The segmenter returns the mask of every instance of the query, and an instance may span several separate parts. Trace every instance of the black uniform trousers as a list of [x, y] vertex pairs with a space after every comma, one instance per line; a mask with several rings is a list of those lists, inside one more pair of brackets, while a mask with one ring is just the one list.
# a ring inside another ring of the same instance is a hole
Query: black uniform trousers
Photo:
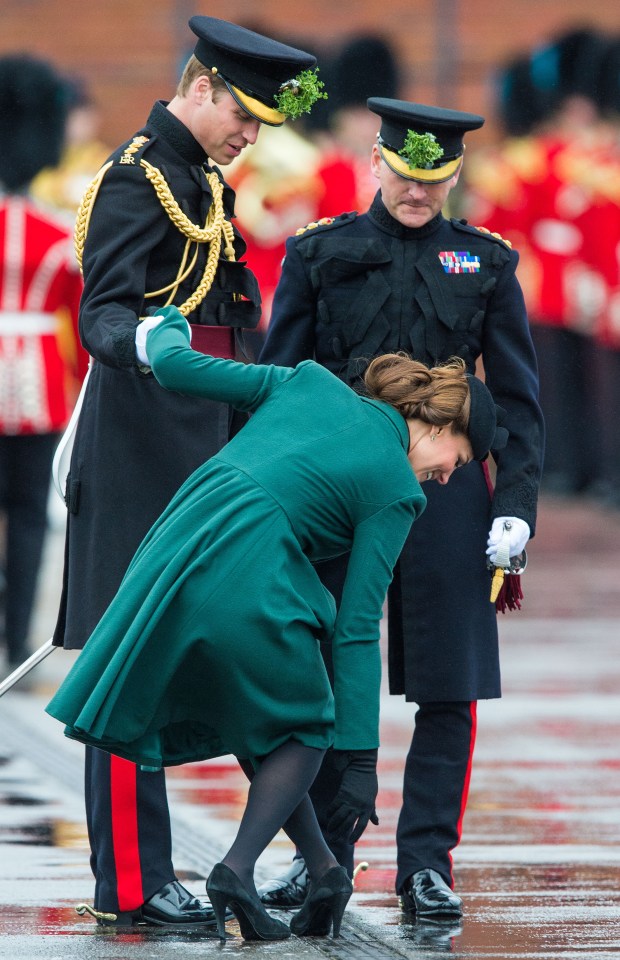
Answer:
[[414, 731], [404, 770], [403, 801], [397, 828], [397, 867], [396, 890], [401, 892], [406, 880], [420, 869], [429, 868], [438, 872], [449, 885], [453, 887], [451, 852], [460, 841], [462, 822], [467, 802], [476, 733], [476, 702], [432, 702], [420, 704], [416, 713]]
[[54, 432], [44, 434], [0, 436], [0, 509], [6, 516], [6, 535], [4, 565], [5, 577], [5, 596], [4, 629], [9, 663], [16, 666], [28, 656], [26, 647], [47, 526], [47, 509], [53, 457], [59, 434]]
[[86, 747], [85, 778], [86, 815], [91, 852], [91, 867], [95, 880], [95, 909], [106, 912], [122, 913], [134, 911], [162, 887], [175, 879], [171, 856], [171, 832], [164, 771], [146, 772], [131, 762], [91, 747]]
[[[468, 795], [476, 732], [476, 702], [458, 701], [454, 702], [431, 702], [418, 705], [413, 736], [404, 771], [403, 800], [397, 831], [397, 873], [396, 890], [400, 892], [406, 880], [418, 870], [426, 868], [436, 870], [452, 888], [453, 884], [451, 851], [459, 844]], [[340, 786], [341, 774], [333, 769], [329, 750], [309, 792], [325, 839], [337, 860], [352, 876], [355, 847], [345, 841], [332, 841], [327, 832], [328, 810]], [[339, 604], [346, 573], [346, 558], [337, 558], [315, 565], [321, 579]], [[332, 684], [331, 644], [323, 643], [322, 652]]]

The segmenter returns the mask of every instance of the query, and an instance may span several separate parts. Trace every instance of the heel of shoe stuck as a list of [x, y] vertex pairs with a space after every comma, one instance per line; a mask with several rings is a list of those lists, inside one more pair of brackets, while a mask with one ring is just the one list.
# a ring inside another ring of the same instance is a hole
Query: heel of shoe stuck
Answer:
[[333, 895], [331, 904], [332, 920], [332, 937], [337, 939], [340, 935], [340, 930], [343, 916], [347, 905], [351, 895], [350, 893], [343, 893], [338, 895]]
[[225, 927], [226, 911], [230, 897], [227, 893], [211, 888], [207, 887], [207, 892], [215, 915], [217, 934], [221, 942], [225, 942], [227, 938]]
[[343, 915], [352, 892], [352, 883], [343, 867], [333, 867], [319, 881], [311, 885], [310, 891], [301, 909], [293, 918], [290, 925], [291, 931], [297, 936], [328, 936], [331, 930], [334, 938], [339, 937]]

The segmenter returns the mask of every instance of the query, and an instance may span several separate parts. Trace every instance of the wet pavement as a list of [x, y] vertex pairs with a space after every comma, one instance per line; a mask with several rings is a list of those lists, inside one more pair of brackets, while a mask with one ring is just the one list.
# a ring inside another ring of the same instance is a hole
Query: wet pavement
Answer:
[[[29, 690], [18, 686], [0, 701], [0, 957], [96, 960], [158, 958], [183, 960], [218, 953], [280, 958], [434, 958], [450, 953], [456, 958], [543, 958], [603, 960], [620, 955], [620, 530], [620, 515], [587, 503], [545, 499], [542, 504], [538, 537], [531, 545], [523, 611], [501, 617], [504, 699], [480, 703], [478, 741], [462, 844], [454, 854], [456, 889], [464, 897], [465, 916], [461, 924], [413, 924], [403, 921], [393, 889], [395, 857], [394, 834], [400, 799], [402, 769], [415, 707], [397, 698], [383, 697], [380, 766], [379, 827], [370, 827], [358, 847], [358, 856], [370, 866], [359, 874], [340, 940], [291, 940], [280, 943], [250, 944], [237, 937], [222, 946], [212, 938], [188, 933], [124, 932], [97, 929], [91, 918], [78, 916], [74, 905], [93, 896], [81, 795], [82, 751], [42, 709], [76, 655], [57, 651], [35, 670]], [[231, 841], [245, 798], [245, 779], [233, 761], [221, 760], [172, 769], [168, 776], [177, 873], [192, 892], [204, 895], [204, 879]], [[33, 648], [47, 639], [52, 629], [59, 592], [63, 533], [55, 524], [49, 537], [32, 638]], [[259, 879], [265, 879], [288, 865], [292, 849], [284, 836], [279, 836], [259, 862]]]

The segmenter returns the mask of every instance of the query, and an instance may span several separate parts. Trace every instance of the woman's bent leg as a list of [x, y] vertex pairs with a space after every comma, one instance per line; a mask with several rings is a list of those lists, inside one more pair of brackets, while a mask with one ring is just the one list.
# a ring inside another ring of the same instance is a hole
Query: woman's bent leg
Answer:
[[[312, 847], [319, 829], [314, 815], [308, 816], [312, 809], [307, 797], [307, 792], [320, 767], [324, 751], [304, 745], [294, 740], [289, 740], [260, 761], [251, 780], [246, 807], [234, 842], [222, 861], [241, 879], [247, 889], [255, 893], [253, 874], [256, 860], [283, 826], [291, 821], [292, 828], [302, 841], [305, 847]], [[298, 838], [291, 836], [293, 842], [298, 843]]]

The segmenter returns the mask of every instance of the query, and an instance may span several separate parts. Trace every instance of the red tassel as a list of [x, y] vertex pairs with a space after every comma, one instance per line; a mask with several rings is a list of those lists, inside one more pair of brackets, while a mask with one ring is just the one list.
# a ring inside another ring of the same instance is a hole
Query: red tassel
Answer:
[[522, 579], [520, 575], [510, 574], [506, 574], [501, 588], [495, 603], [497, 612], [506, 613], [507, 610], [512, 611], [521, 609], [521, 601], [523, 600]]
[[[495, 603], [496, 608], [496, 612], [504, 613], [508, 610], [512, 611], [521, 609], [521, 602], [523, 595], [521, 576], [512, 574], [505, 574], [503, 583]], [[490, 497], [492, 498], [493, 494], [493, 485], [489, 470], [488, 463], [484, 460], [482, 467]]]

